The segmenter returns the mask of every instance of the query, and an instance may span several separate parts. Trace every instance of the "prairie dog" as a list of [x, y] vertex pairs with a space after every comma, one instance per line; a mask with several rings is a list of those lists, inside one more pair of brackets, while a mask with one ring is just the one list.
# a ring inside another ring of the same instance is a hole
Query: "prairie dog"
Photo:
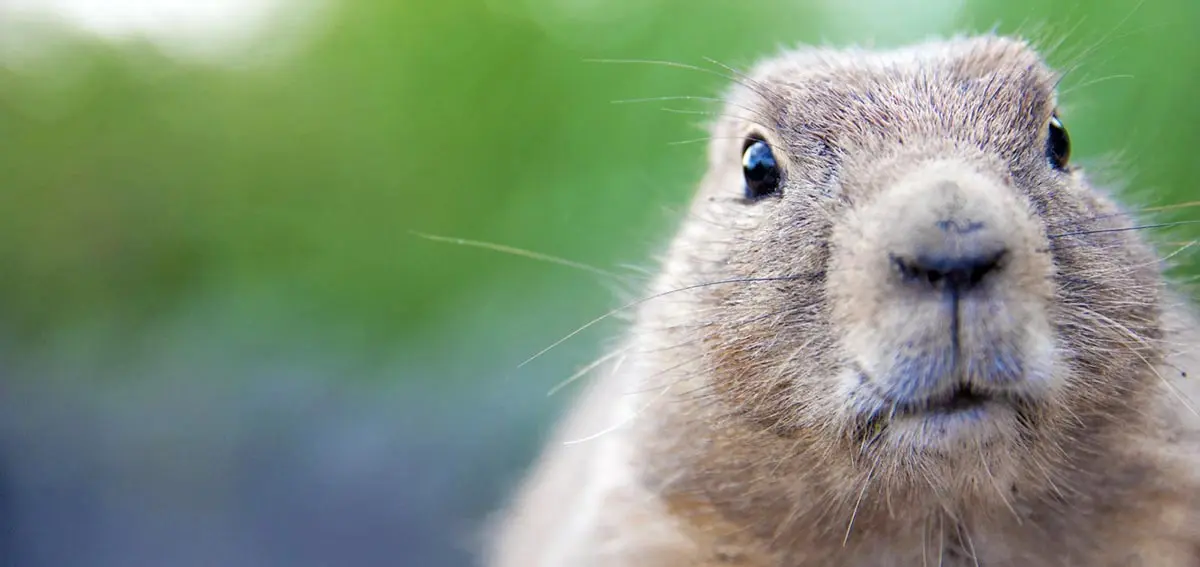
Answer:
[[1026, 41], [991, 35], [932, 41], [894, 50], [802, 48], [764, 61], [738, 79], [712, 132], [707, 173], [648, 293], [662, 295], [642, 304], [610, 368], [600, 370], [499, 524], [488, 560], [491, 567], [1111, 566], [1200, 566], [1200, 418], [1195, 414], [1198, 326], [1189, 306], [1164, 279], [1161, 258], [1128, 216], [1070, 160], [1070, 137], [1057, 111], [1056, 74]]

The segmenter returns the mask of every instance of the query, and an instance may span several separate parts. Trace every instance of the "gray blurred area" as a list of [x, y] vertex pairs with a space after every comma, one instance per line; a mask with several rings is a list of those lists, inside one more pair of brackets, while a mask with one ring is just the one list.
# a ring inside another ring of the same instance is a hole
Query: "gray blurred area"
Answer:
[[[283, 351], [265, 355], [244, 336], [228, 336], [205, 348], [180, 336], [233, 315], [211, 306], [205, 314], [156, 328], [152, 340], [187, 346], [181, 351], [169, 348], [98, 370], [92, 356], [70, 361], [59, 344], [39, 356], [0, 349], [4, 381], [0, 404], [0, 565], [41, 566], [219, 565], [226, 566], [386, 565], [437, 566], [474, 565], [490, 513], [499, 507], [537, 451], [538, 441], [560, 406], [548, 400], [546, 371], [517, 372], [515, 362], [503, 362], [491, 381], [475, 378], [497, 364], [489, 355], [463, 352], [451, 364], [428, 370], [438, 360], [451, 356], [438, 345], [480, 340], [491, 332], [415, 340], [412, 351], [397, 349], [393, 359], [365, 365], [351, 356], [336, 356], [302, 340]], [[595, 340], [580, 347], [564, 346], [538, 362], [559, 369], [595, 346]], [[435, 371], [443, 380], [469, 382], [470, 388], [452, 389], [410, 376]], [[293, 324], [273, 323], [259, 328], [274, 337]], [[507, 323], [515, 329], [531, 327], [530, 321], [515, 318]], [[522, 340], [524, 353], [544, 345]], [[540, 322], [566, 318], [541, 315]]]
[[[353, 391], [338, 387], [311, 361], [262, 363], [254, 385], [208, 382], [212, 368], [162, 377], [152, 388], [123, 389], [36, 387], [22, 384], [6, 387], [0, 411], [0, 564], [25, 566], [212, 565], [238, 566], [373, 565], [471, 565], [487, 516], [535, 452], [529, 433], [550, 416], [534, 403], [511, 403], [512, 387], [484, 383], [473, 396], [453, 396], [421, 386]], [[523, 387], [529, 401], [544, 398], [544, 391]]]

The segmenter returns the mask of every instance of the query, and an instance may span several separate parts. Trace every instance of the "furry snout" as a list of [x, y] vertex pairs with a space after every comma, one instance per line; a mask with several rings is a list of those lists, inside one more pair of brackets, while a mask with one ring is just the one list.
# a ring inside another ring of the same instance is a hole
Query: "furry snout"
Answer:
[[922, 188], [919, 182], [904, 186], [885, 195], [880, 206], [881, 223], [891, 224], [893, 237], [888, 244], [886, 254], [903, 281], [921, 292], [941, 295], [951, 301], [1003, 277], [1000, 273], [1009, 253], [1011, 232], [1005, 229], [1012, 224], [1004, 215], [1004, 204], [992, 202], [998, 200], [987, 190], [978, 191], [958, 180], [948, 178], [932, 182], [932, 187]]
[[1047, 311], [1051, 298], [1053, 265], [1045, 253], [1045, 234], [1020, 193], [999, 176], [960, 161], [930, 161], [883, 182], [850, 213], [842, 229], [835, 232], [829, 291], [848, 362], [860, 370], [862, 387], [885, 408], [934, 409], [957, 406], [964, 397], [984, 399], [1034, 399], [1045, 396], [1053, 386], [1054, 341]]

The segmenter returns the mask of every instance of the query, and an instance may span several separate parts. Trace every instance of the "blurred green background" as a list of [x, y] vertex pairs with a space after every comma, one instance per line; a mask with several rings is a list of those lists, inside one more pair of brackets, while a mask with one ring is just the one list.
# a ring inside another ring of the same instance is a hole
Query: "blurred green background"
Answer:
[[[956, 31], [1019, 31], [1060, 47], [1049, 56], [1054, 65], [1082, 64], [1063, 83], [1065, 114], [1077, 159], [1129, 187], [1121, 194], [1143, 206], [1199, 199], [1200, 104], [1200, 4], [1193, 0], [908, 2], [632, 0], [233, 1], [205, 3], [92, 0], [7, 1], [0, 12], [0, 564], [27, 566], [186, 566], [471, 565], [480, 523], [519, 479], [573, 388], [549, 398], [546, 391], [603, 351], [620, 323], [601, 324], [519, 370], [519, 362], [637, 291], [702, 169], [702, 136], [711, 103], [669, 101], [615, 104], [619, 100], [682, 95], [717, 96], [726, 85], [718, 75], [657, 65], [594, 62], [606, 58], [665, 60], [720, 69], [706, 58], [740, 68], [781, 47], [806, 41], [890, 45]], [[482, 240], [547, 253], [621, 272], [622, 282], [523, 257], [416, 238], [411, 231]], [[1184, 242], [1198, 233], [1181, 229], [1163, 240]], [[1197, 218], [1181, 208], [1168, 219]]]

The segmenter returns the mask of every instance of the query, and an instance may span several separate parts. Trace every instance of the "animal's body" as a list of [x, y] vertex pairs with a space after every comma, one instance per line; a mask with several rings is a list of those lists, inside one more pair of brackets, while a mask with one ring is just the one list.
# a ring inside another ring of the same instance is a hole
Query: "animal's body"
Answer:
[[571, 412], [499, 526], [489, 562], [493, 567], [1124, 566], [1200, 566], [1200, 419], [1190, 406], [1200, 401], [1197, 322], [1164, 277], [1161, 257], [1117, 205], [1069, 161], [1069, 139], [1056, 111], [1056, 74], [1026, 42], [987, 36], [930, 42], [895, 51], [801, 49], [765, 61], [740, 79], [712, 132], [708, 172], [648, 294], [665, 294], [641, 305], [620, 349]]

